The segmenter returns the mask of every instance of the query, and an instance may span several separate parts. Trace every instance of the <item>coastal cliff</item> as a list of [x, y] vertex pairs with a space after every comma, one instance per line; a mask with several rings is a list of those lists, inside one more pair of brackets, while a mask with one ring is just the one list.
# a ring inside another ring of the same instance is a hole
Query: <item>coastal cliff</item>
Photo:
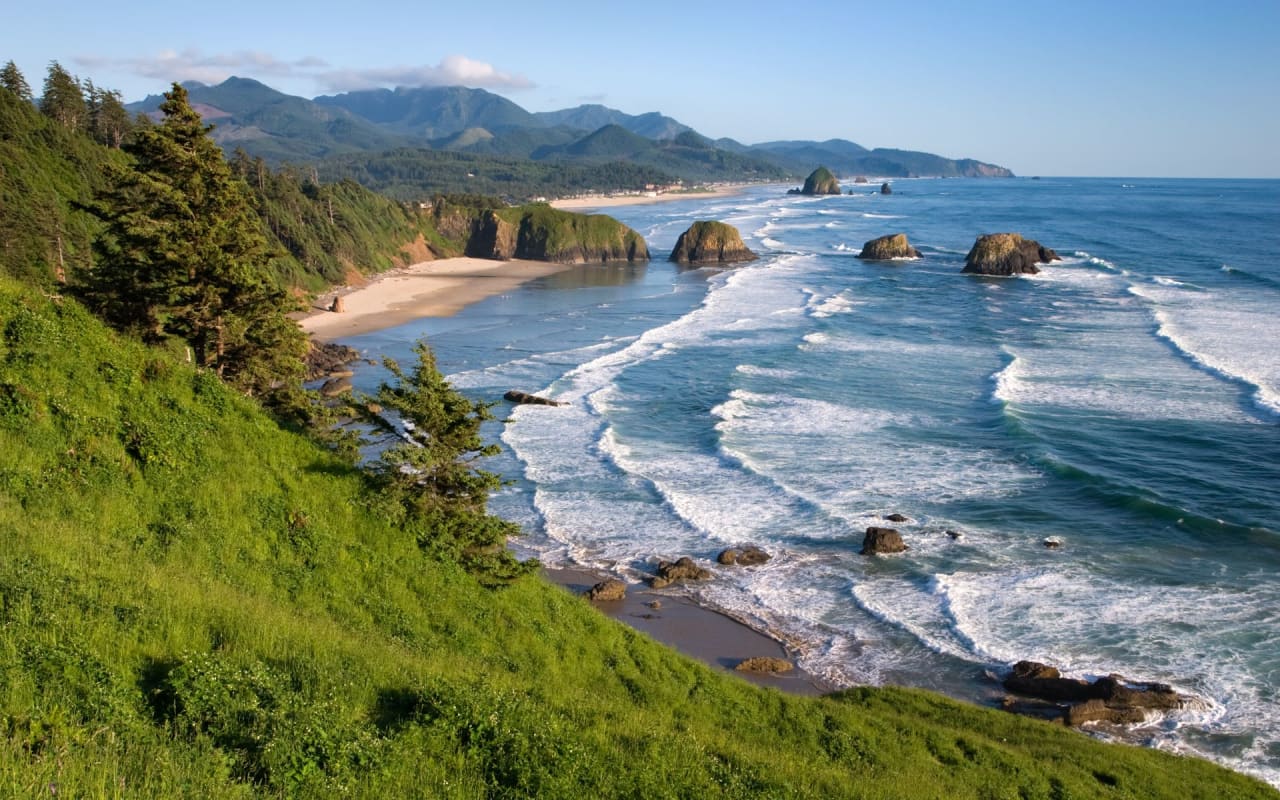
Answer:
[[483, 211], [474, 222], [466, 250], [468, 256], [506, 260], [523, 259], [568, 263], [602, 263], [647, 261], [650, 257], [646, 242], [638, 233], [609, 216], [580, 214], [554, 209], [544, 203], [534, 205]]

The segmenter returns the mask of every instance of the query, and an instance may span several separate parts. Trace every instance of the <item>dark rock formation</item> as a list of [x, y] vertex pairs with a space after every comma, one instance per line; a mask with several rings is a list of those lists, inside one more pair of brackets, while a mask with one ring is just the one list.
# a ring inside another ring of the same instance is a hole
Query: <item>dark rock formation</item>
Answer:
[[854, 183], [857, 184], [868, 184], [869, 182], [868, 177], [860, 175], [855, 178]]
[[917, 249], [911, 246], [906, 235], [902, 232], [877, 238], [865, 243], [857, 257], [868, 260], [887, 260], [905, 258], [918, 258], [922, 255]]
[[359, 360], [360, 356], [359, 352], [349, 346], [333, 343], [321, 343], [311, 340], [306, 355], [304, 356], [305, 380], [312, 381], [327, 376], [332, 376], [335, 372], [342, 371], [347, 364]]
[[1036, 274], [1039, 270], [1036, 265], [1061, 259], [1054, 251], [1016, 233], [980, 235], [966, 257], [964, 273], [1005, 276], [1020, 274]]
[[711, 572], [699, 566], [690, 557], [681, 557], [676, 562], [660, 561], [658, 567], [658, 575], [651, 580], [652, 587], [656, 589], [664, 588], [678, 582], [688, 580], [703, 580], [711, 577]]
[[1033, 661], [1017, 662], [1002, 685], [1012, 693], [1066, 705], [1061, 709], [1063, 721], [1070, 726], [1092, 721], [1103, 721], [1125, 724], [1142, 721], [1145, 710], [1173, 710], [1183, 707], [1187, 700], [1167, 685], [1158, 683], [1129, 683], [1117, 676], [1102, 677], [1091, 683], [1083, 680], [1063, 678], [1056, 668]]
[[345, 313], [345, 306], [343, 298], [341, 295], [336, 295], [328, 308], [329, 311], [335, 313]]
[[902, 539], [900, 534], [896, 529], [876, 527], [868, 527], [866, 531], [862, 548], [861, 555], [867, 555], [902, 552], [908, 549]]
[[339, 378], [332, 378], [328, 380], [320, 387], [319, 392], [322, 397], [331, 398], [353, 391], [353, 385], [350, 379], [345, 377]]
[[615, 579], [607, 579], [592, 586], [586, 593], [587, 597], [593, 601], [615, 601], [624, 599], [626, 592], [626, 585], [623, 581]]
[[475, 220], [466, 248], [466, 256], [506, 260], [524, 259], [565, 263], [599, 263], [648, 261], [650, 256], [643, 238], [635, 231], [607, 215], [584, 215], [554, 209], [544, 204], [485, 211]]
[[893, 522], [905, 522], [909, 521], [909, 518], [902, 514], [898, 513], [892, 513], [883, 518], [888, 521]]
[[504, 400], [520, 404], [524, 404], [554, 406], [561, 406], [566, 404], [560, 402], [530, 394], [515, 389], [507, 391], [504, 395]]
[[788, 660], [776, 657], [753, 657], [744, 660], [735, 666], [736, 671], [769, 674], [782, 674], [794, 670], [794, 665]]
[[697, 265], [738, 263], [755, 260], [757, 256], [745, 246], [737, 229], [730, 225], [716, 221], [698, 221], [681, 234], [669, 258], [672, 262]]
[[756, 545], [748, 545], [741, 548], [727, 548], [716, 557], [719, 564], [726, 565], [752, 566], [762, 564], [770, 560], [771, 555]]
[[808, 176], [800, 193], [804, 195], [841, 195], [841, 188], [834, 174], [824, 166], [820, 166]]
[[886, 182], [881, 184], [880, 190], [880, 194], [885, 195], [891, 195], [893, 192], [891, 187], [889, 183]]

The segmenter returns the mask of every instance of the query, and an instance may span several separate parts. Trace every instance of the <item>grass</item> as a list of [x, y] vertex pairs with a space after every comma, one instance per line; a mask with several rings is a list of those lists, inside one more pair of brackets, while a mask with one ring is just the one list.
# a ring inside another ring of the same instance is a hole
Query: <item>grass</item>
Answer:
[[530, 797], [1185, 798], [1277, 797], [1273, 789], [1211, 764], [1132, 747], [1104, 745], [1072, 731], [908, 689], [858, 689], [816, 700], [760, 689], [681, 656], [598, 614], [584, 602], [535, 577], [489, 590], [455, 562], [431, 558], [360, 472], [310, 439], [282, 428], [254, 406], [170, 353], [147, 349], [110, 333], [71, 300], [54, 300], [4, 281], [0, 286], [0, 721], [0, 797]]

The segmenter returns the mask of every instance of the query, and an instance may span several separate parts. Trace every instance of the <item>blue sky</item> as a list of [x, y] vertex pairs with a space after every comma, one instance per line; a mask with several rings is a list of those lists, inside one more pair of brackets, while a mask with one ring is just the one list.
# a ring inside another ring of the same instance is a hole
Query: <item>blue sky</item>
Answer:
[[0, 62], [13, 58], [38, 93], [50, 60], [134, 100], [164, 90], [171, 80], [254, 77], [280, 90], [309, 97], [367, 86], [458, 84], [487, 88], [537, 112], [597, 101], [633, 114], [659, 110], [714, 138], [728, 136], [748, 143], [787, 138], [847, 138], [869, 147], [899, 147], [1000, 163], [1023, 175], [1280, 177], [1280, 0], [1216, 2], [997, 2], [951, 3], [781, 0], [737, 3], [487, 2], [289, 3], [226, 1], [187, 14], [174, 3], [71, 0], [51, 6], [27, 2], [9, 11], [0, 39]]

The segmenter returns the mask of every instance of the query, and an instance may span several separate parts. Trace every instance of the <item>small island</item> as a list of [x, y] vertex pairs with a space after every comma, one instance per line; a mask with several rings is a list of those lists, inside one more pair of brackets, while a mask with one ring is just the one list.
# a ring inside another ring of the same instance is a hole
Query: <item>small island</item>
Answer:
[[1061, 260], [1054, 250], [1042, 246], [1035, 240], [1025, 239], [1017, 232], [980, 235], [966, 257], [964, 273], [985, 275], [1008, 276], [1019, 274], [1035, 274], [1039, 272], [1038, 264]]
[[824, 166], [820, 166], [809, 175], [801, 189], [792, 189], [788, 193], [813, 196], [814, 195], [839, 195], [842, 191], [838, 181], [834, 174]]
[[688, 265], [720, 265], [740, 263], [756, 260], [757, 255], [746, 247], [739, 232], [735, 227], [719, 221], [698, 221], [681, 234], [669, 258], [673, 262]]

